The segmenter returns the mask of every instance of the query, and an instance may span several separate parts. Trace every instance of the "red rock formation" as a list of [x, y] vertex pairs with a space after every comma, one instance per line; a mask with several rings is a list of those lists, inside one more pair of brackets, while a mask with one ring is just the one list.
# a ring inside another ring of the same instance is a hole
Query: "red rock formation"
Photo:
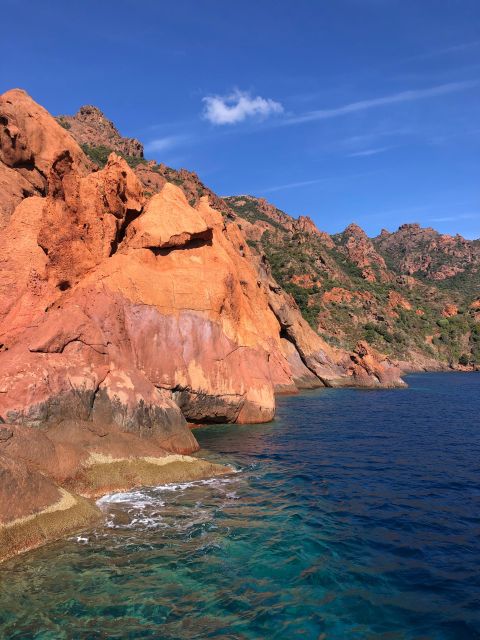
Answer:
[[449, 279], [471, 267], [478, 269], [480, 265], [480, 246], [478, 242], [467, 240], [458, 235], [452, 236], [441, 234], [431, 228], [423, 228], [418, 224], [402, 224], [395, 233], [382, 233], [375, 241], [376, 247], [389, 257], [401, 272], [410, 275], [420, 272], [432, 280], [439, 281]]
[[313, 280], [311, 274], [296, 274], [291, 277], [291, 282], [299, 285], [307, 289], [311, 289], [316, 284]]
[[133, 169], [144, 188], [146, 198], [160, 192], [166, 182], [170, 182], [180, 187], [184, 192], [189, 204], [197, 204], [201, 196], [208, 195], [210, 203], [213, 207], [227, 215], [233, 215], [231, 211], [225, 202], [204, 185], [195, 173], [184, 169], [177, 170], [169, 167], [162, 163], [158, 164], [154, 161], [144, 160], [144, 152], [143, 145], [136, 139], [122, 136], [112, 122], [96, 107], [89, 104], [80, 108], [74, 116], [62, 115], [56, 118], [57, 122], [81, 145], [85, 145], [92, 150], [102, 147], [107, 150], [114, 151], [132, 162]]
[[322, 300], [325, 303], [349, 303], [357, 300], [362, 303], [369, 303], [373, 302], [373, 297], [370, 292], [352, 291], [339, 287], [334, 287], [331, 289], [323, 293]]
[[[199, 447], [185, 421], [260, 422], [272, 419], [275, 409], [274, 393], [307, 386], [359, 384], [367, 386], [402, 384], [397, 370], [365, 349], [350, 354], [329, 347], [306, 323], [292, 299], [273, 282], [267, 265], [252, 254], [239, 227], [210, 206], [206, 196], [193, 209], [180, 188], [168, 183], [145, 204], [142, 185], [125, 160], [113, 153], [102, 170], [94, 170], [70, 134], [24, 93], [14, 90], [0, 99], [3, 114], [0, 165], [15, 185], [28, 178], [33, 194], [16, 192], [6, 207], [4, 228], [0, 238], [0, 418], [13, 426], [0, 434], [1, 472], [12, 486], [19, 482], [22, 505], [19, 518], [42, 512], [64, 498], [82, 504], [35, 474], [45, 474], [61, 486], [88, 494], [91, 479], [87, 454], [97, 459], [142, 457], [142, 472], [125, 471], [121, 478], [159, 478], [148, 466], [171, 452], [185, 454]], [[39, 502], [30, 503], [32, 488], [39, 487]], [[5, 511], [6, 531], [17, 514]], [[58, 532], [68, 525], [62, 521], [53, 528]], [[39, 543], [37, 538], [26, 541], [26, 547]], [[147, 452], [157, 460], [144, 463]], [[114, 485], [105, 480], [98, 491]], [[44, 437], [31, 427], [43, 427]]]
[[360, 341], [355, 348], [351, 358], [352, 362], [351, 369], [351, 375], [355, 377], [358, 382], [363, 381], [365, 386], [371, 386], [394, 387], [398, 386], [398, 365], [389, 358], [381, 354], [375, 350], [365, 341]]
[[402, 296], [402, 295], [395, 291], [390, 291], [388, 298], [388, 303], [391, 309], [400, 308], [410, 311], [412, 307], [411, 303]]
[[449, 318], [458, 315], [458, 309], [457, 305], [453, 304], [447, 304], [442, 311], [442, 316], [446, 318]]
[[369, 282], [390, 282], [392, 277], [387, 268], [383, 257], [378, 254], [371, 241], [360, 227], [355, 224], [350, 224], [341, 235], [341, 248], [352, 262], [361, 270], [363, 278]]
[[60, 161], [61, 154], [67, 152], [77, 166], [77, 170], [80, 175], [85, 174], [90, 164], [75, 141], [54, 120], [47, 111], [31, 100], [24, 91], [17, 89], [6, 92], [0, 98], [0, 228], [4, 226], [17, 205], [27, 196], [36, 195], [46, 195], [48, 187], [48, 175], [55, 161]]
[[137, 139], [122, 137], [113, 123], [105, 117], [101, 110], [94, 106], [90, 105], [86, 105], [81, 107], [74, 116], [64, 115], [58, 116], [56, 119], [73, 137], [79, 144], [86, 144], [93, 147], [102, 146], [106, 147], [123, 155], [139, 158], [143, 158], [143, 146]]

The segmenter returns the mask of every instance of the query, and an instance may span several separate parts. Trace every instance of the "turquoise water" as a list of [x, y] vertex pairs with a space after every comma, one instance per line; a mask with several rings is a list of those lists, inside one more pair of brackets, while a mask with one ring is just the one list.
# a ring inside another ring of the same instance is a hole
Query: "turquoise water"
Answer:
[[207, 458], [230, 462], [238, 472], [222, 479], [129, 492], [101, 500], [106, 516], [105, 526], [8, 562], [0, 567], [0, 638], [48, 639], [70, 638], [255, 639], [464, 639], [480, 638], [480, 374], [429, 374], [409, 377], [410, 389], [373, 391], [327, 389], [279, 399], [278, 418], [272, 425], [206, 427], [195, 431]]

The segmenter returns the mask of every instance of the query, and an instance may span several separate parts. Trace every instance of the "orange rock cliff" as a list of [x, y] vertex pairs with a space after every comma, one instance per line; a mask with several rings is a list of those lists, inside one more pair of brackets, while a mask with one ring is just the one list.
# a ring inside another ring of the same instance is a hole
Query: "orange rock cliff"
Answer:
[[[181, 189], [167, 182], [158, 193], [147, 199], [139, 179], [123, 158], [113, 152], [102, 170], [92, 164], [70, 133], [22, 90], [11, 90], [0, 97], [0, 421], [0, 537], [13, 554], [95, 518], [94, 508], [78, 497], [161, 478], [159, 459], [193, 470], [196, 477], [215, 472], [212, 465], [199, 468], [186, 455], [199, 448], [187, 422], [264, 422], [274, 418], [276, 393], [318, 386], [402, 386], [398, 368], [361, 342], [352, 354], [329, 346], [308, 326], [292, 299], [273, 280], [265, 260], [252, 253], [236, 222], [212, 207], [206, 195], [192, 208]], [[70, 520], [50, 522], [43, 537], [31, 530], [18, 532], [12, 524], [46, 512], [54, 503]], [[121, 462], [127, 462], [130, 470], [99, 486], [91, 468]], [[17, 494], [18, 509], [8, 508], [8, 494]]]

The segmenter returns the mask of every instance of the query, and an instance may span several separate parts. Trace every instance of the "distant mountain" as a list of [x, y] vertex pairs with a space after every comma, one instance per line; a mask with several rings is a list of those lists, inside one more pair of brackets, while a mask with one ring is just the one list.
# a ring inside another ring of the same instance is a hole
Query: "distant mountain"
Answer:
[[480, 280], [480, 240], [470, 241], [459, 235], [453, 236], [441, 234], [431, 228], [422, 228], [417, 224], [403, 224], [396, 232], [390, 233], [384, 230], [374, 241], [375, 246], [385, 257], [392, 269], [396, 271], [421, 278], [428, 281], [444, 282], [446, 287], [452, 289], [466, 289], [473, 293], [478, 292], [478, 287]]
[[358, 225], [350, 224], [344, 232], [331, 236], [317, 229], [308, 217], [293, 218], [263, 199], [250, 196], [234, 196], [224, 198], [229, 207], [245, 220], [243, 229], [252, 247], [266, 255], [275, 278], [296, 300], [304, 316], [323, 338], [334, 345], [349, 348], [361, 339], [399, 360], [409, 362], [411, 368], [434, 368], [439, 367], [472, 368], [480, 366], [480, 241], [443, 235], [430, 228], [424, 229], [417, 224], [403, 224], [394, 234], [384, 230], [377, 238], [370, 239]]

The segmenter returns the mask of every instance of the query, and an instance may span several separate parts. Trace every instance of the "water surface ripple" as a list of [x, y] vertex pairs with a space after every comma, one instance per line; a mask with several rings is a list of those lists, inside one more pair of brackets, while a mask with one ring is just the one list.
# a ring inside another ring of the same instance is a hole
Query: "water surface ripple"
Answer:
[[5, 563], [0, 568], [0, 638], [32, 639], [158, 638], [171, 640], [210, 638], [225, 639], [456, 639], [480, 639], [480, 374], [430, 374], [409, 376], [409, 390], [321, 390], [279, 399], [278, 416], [273, 424], [250, 426], [210, 426], [195, 431], [207, 458], [229, 462], [239, 471], [226, 478], [129, 492], [101, 499], [107, 522], [102, 527]]

